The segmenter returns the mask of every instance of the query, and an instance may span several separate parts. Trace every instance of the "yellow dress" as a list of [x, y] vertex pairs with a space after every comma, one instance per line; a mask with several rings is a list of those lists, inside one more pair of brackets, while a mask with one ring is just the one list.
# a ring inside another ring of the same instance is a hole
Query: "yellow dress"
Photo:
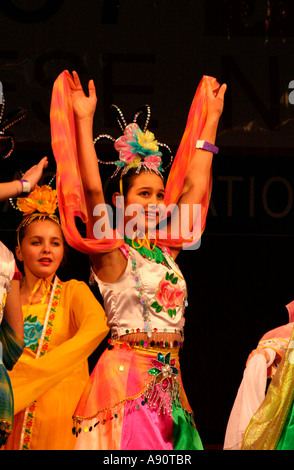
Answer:
[[14, 396], [14, 407], [15, 411], [13, 431], [8, 440], [5, 450], [70, 450], [75, 448], [75, 438], [72, 434], [72, 416], [89, 376], [88, 363], [87, 359], [108, 333], [105, 314], [102, 307], [85, 283], [75, 280], [62, 283], [56, 278], [57, 283], [52, 292], [49, 304], [35, 304], [23, 306], [24, 325], [26, 346], [20, 359], [10, 374]]

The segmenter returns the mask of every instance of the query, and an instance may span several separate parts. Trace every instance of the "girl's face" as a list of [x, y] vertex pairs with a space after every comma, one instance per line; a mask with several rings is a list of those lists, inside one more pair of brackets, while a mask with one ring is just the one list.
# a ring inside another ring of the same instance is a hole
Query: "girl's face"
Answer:
[[[132, 177], [132, 182], [125, 198], [125, 211], [130, 204], [135, 204], [141, 206], [141, 211], [136, 218], [138, 222], [136, 227], [145, 234], [147, 230], [151, 230], [155, 228], [159, 221], [160, 217], [157, 207], [159, 204], [164, 205], [164, 184], [161, 177], [155, 173], [143, 172], [138, 175]], [[133, 218], [131, 214], [125, 216], [125, 224]]]
[[55, 222], [48, 220], [42, 221], [33, 221], [26, 229], [24, 238], [22, 239], [21, 246], [16, 248], [16, 254], [19, 260], [23, 262], [25, 274], [26, 275], [30, 273], [39, 278], [42, 277], [53, 277], [63, 258], [64, 254], [64, 246], [62, 233], [60, 228]]

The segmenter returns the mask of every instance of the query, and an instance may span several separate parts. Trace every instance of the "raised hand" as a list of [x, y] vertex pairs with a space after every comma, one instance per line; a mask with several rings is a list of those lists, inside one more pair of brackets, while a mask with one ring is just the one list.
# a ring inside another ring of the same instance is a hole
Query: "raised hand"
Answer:
[[75, 115], [75, 119], [81, 120], [88, 119], [93, 119], [96, 107], [97, 101], [95, 86], [93, 80], [89, 80], [88, 87], [89, 96], [86, 96], [83, 89], [77, 72], [73, 71], [73, 83], [70, 84], [71, 94], [73, 109]]
[[29, 181], [32, 190], [34, 189], [41, 177], [44, 169], [48, 167], [48, 162], [47, 157], [45, 157], [41, 159], [39, 163], [33, 166], [28, 170], [26, 171], [22, 177], [22, 179]]
[[227, 88], [227, 84], [223, 84], [215, 91], [213, 91], [212, 86], [208, 78], [209, 77], [205, 77], [207, 89], [207, 107], [208, 105], [207, 116], [209, 118], [215, 118], [219, 119], [222, 113], [224, 104], [224, 96]]

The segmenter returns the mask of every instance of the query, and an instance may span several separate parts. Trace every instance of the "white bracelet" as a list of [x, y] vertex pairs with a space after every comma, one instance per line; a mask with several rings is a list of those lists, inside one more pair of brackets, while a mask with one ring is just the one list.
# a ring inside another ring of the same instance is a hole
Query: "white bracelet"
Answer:
[[31, 192], [31, 187], [30, 182], [24, 179], [20, 179], [19, 181], [21, 182], [22, 186], [22, 191], [19, 197], [23, 197], [27, 195]]

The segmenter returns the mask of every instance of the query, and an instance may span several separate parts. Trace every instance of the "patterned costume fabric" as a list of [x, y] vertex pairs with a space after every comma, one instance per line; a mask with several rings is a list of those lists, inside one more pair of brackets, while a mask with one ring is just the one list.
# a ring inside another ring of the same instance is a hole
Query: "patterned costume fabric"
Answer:
[[294, 301], [286, 305], [289, 315], [289, 322], [264, 334], [256, 347], [267, 350], [268, 360], [261, 354], [256, 354], [250, 359], [244, 372], [243, 379], [238, 391], [231, 413], [227, 427], [224, 448], [226, 450], [292, 450], [294, 441], [293, 428], [293, 353], [293, 338]]
[[14, 391], [15, 409], [14, 429], [5, 447], [8, 450], [70, 450], [74, 448], [75, 441], [71, 433], [72, 423], [72, 415], [77, 404], [81, 393], [89, 377], [88, 363], [87, 359], [107, 334], [108, 330], [105, 319], [105, 313], [101, 306], [85, 283], [75, 280], [62, 282], [56, 277], [49, 304], [32, 304], [23, 306], [24, 330], [25, 349], [21, 358], [10, 375], [12, 386]]
[[[195, 425], [193, 413], [186, 396], [182, 383], [179, 358], [179, 352], [183, 339], [183, 316], [187, 301], [184, 282], [181, 272], [168, 255], [162, 252], [155, 257], [150, 249], [150, 257], [144, 257], [136, 250], [125, 247], [128, 254], [128, 266], [124, 274], [116, 283], [108, 284], [102, 283], [96, 278], [105, 301], [105, 312], [111, 320], [112, 332], [109, 347], [100, 358], [82, 395], [74, 415], [74, 426], [73, 431], [77, 437], [76, 449], [143, 450], [204, 449]], [[148, 333], [144, 340], [139, 339], [140, 335], [147, 327]], [[120, 295], [124, 296], [129, 308], [126, 312], [126, 303], [116, 298]], [[171, 332], [178, 334], [178, 340], [171, 341]], [[163, 286], [161, 279], [172, 280]], [[157, 295], [163, 288], [166, 295]], [[123, 332], [125, 341], [119, 340]], [[134, 317], [137, 322], [137, 329], [134, 324]], [[141, 319], [136, 315], [140, 310]], [[172, 328], [170, 319], [175, 322]], [[145, 293], [148, 285], [149, 293]]]
[[[278, 342], [275, 337], [273, 343], [280, 344], [279, 353], [279, 364], [274, 374], [264, 399], [260, 406], [252, 418], [245, 432], [241, 450], [289, 450], [293, 449], [293, 405], [294, 391], [293, 348], [294, 335], [293, 322], [291, 322], [280, 329], [284, 331], [278, 336]], [[286, 339], [286, 343], [282, 344], [281, 338]], [[289, 336], [284, 338], [287, 331]]]
[[[107, 297], [113, 286], [105, 286], [105, 307], [113, 334], [110, 345], [98, 362], [84, 391], [74, 415], [73, 433], [77, 436], [77, 449], [203, 449], [182, 384], [178, 353], [183, 340], [182, 322], [186, 296], [179, 286], [178, 268], [171, 272], [167, 266], [164, 275], [154, 287], [150, 277], [145, 277], [140, 265], [151, 263], [153, 253], [141, 255], [138, 250], [137, 255], [130, 250], [128, 261], [130, 270], [121, 277], [128, 276], [132, 284], [132, 293], [124, 290], [119, 303], [115, 293], [111, 293], [111, 300]], [[71, 89], [75, 88], [74, 80], [67, 70], [56, 79], [53, 87], [50, 116], [53, 153], [57, 164], [57, 181], [58, 204], [63, 232], [69, 245], [80, 252], [90, 254], [108, 252], [125, 247], [123, 237], [115, 230], [111, 237], [98, 239], [82, 237], [76, 226], [76, 218], [80, 218], [85, 224], [89, 221], [78, 161], [74, 114], [71, 98]], [[164, 202], [166, 206], [177, 203], [182, 192], [185, 176], [196, 151], [195, 146], [206, 123], [207, 111], [207, 97], [206, 82], [204, 76], [196, 91], [190, 110], [184, 134], [168, 176]], [[204, 229], [209, 205], [212, 185], [211, 173], [201, 205], [200, 229], [192, 241], [197, 243]], [[181, 238], [173, 239], [171, 235], [163, 236], [159, 233], [156, 237], [157, 246], [182, 248], [186, 241]], [[208, 77], [214, 91], [220, 87], [215, 78]], [[155, 262], [149, 272], [157, 273], [160, 265]], [[120, 345], [121, 328], [128, 339]], [[171, 343], [171, 325], [174, 321], [175, 325], [173, 331], [176, 339]], [[139, 338], [142, 331], [147, 335], [147, 340]], [[138, 322], [135, 326], [135, 317]]]

